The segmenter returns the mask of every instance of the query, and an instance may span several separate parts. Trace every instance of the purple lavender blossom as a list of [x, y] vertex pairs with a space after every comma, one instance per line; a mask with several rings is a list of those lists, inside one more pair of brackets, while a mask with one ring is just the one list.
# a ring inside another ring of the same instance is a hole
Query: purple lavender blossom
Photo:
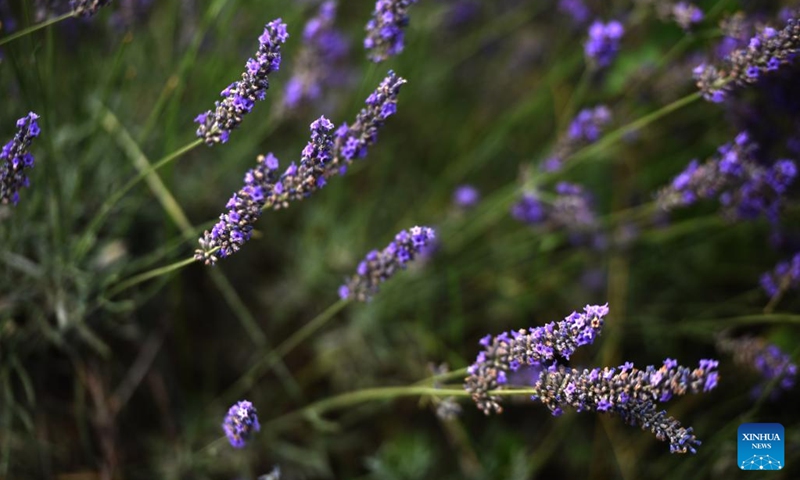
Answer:
[[591, 12], [583, 0], [559, 0], [558, 5], [558, 10], [562, 13], [569, 15], [574, 23], [581, 26], [587, 22], [591, 14]]
[[39, 116], [32, 112], [16, 121], [17, 132], [12, 140], [6, 143], [0, 151], [0, 204], [17, 204], [19, 200], [19, 190], [24, 187], [29, 187], [29, 179], [24, 171], [34, 166], [34, 157], [29, 151], [33, 139], [40, 135], [40, 128], [37, 121]]
[[617, 368], [599, 368], [579, 370], [561, 366], [551, 367], [543, 371], [532, 387], [539, 392], [534, 397], [550, 409], [554, 416], [559, 416], [567, 405], [579, 411], [593, 411], [619, 415], [627, 423], [649, 429], [660, 440], [669, 442], [671, 453], [696, 453], [695, 446], [701, 444], [692, 433], [692, 428], [683, 428], [678, 421], [657, 410], [656, 404], [670, 400], [674, 396], [711, 391], [717, 386], [719, 379], [717, 368], [718, 362], [714, 360], [701, 360], [698, 367], [693, 369], [677, 365], [675, 360], [667, 359], [661, 367], [648, 366], [643, 370], [637, 369], [629, 362]]
[[215, 144], [227, 142], [231, 131], [240, 125], [244, 116], [252, 110], [256, 101], [263, 100], [269, 87], [268, 75], [280, 69], [281, 57], [280, 47], [288, 37], [286, 26], [280, 19], [276, 19], [266, 25], [263, 33], [258, 39], [260, 45], [255, 57], [248, 60], [241, 79], [231, 84], [221, 92], [222, 100], [215, 102], [215, 109], [199, 114], [193, 121], [199, 125], [196, 133], [198, 137], [203, 139], [207, 145], [211, 146]]
[[220, 221], [199, 240], [200, 248], [195, 251], [195, 258], [208, 264], [214, 264], [220, 258], [224, 258], [238, 251], [251, 236], [254, 224], [264, 209], [287, 207], [290, 201], [301, 200], [325, 185], [325, 166], [332, 161], [333, 135], [333, 124], [323, 116], [311, 124], [311, 139], [303, 150], [299, 167], [292, 163], [280, 177], [277, 176], [278, 160], [272, 153], [258, 157], [258, 167], [247, 172], [244, 179], [245, 186], [232, 196], [226, 206], [230, 210], [220, 216]]
[[278, 160], [273, 154], [258, 157], [258, 166], [245, 175], [245, 186], [232, 196], [226, 206], [230, 211], [221, 215], [218, 223], [199, 240], [200, 248], [195, 251], [195, 259], [211, 265], [237, 251], [251, 236], [253, 225], [263, 210], [286, 208], [292, 202], [304, 199], [325, 186], [329, 178], [343, 174], [354, 159], [366, 156], [368, 147], [375, 143], [379, 129], [383, 126], [387, 118], [396, 112], [397, 95], [405, 80], [390, 71], [388, 75], [366, 100], [367, 106], [359, 112], [355, 122], [350, 126], [343, 124], [334, 131], [332, 123], [323, 116], [311, 124], [311, 140], [303, 150], [300, 165], [291, 164], [279, 178], [277, 174]]
[[604, 104], [595, 107], [581, 110], [568, 127], [567, 133], [559, 139], [552, 155], [544, 161], [542, 167], [544, 171], [558, 171], [566, 159], [581, 148], [598, 140], [604, 129], [611, 121], [611, 112]]
[[334, 149], [334, 160], [331, 165], [333, 175], [333, 169], [343, 174], [348, 165], [355, 159], [365, 157], [369, 147], [377, 141], [377, 133], [384, 124], [387, 118], [395, 114], [397, 107], [397, 97], [401, 87], [407, 81], [390, 70], [387, 75], [378, 87], [366, 100], [366, 107], [359, 112], [354, 123], [350, 125], [344, 123], [337, 128]]
[[[700, 444], [689, 428], [683, 428], [678, 421], [656, 408], [656, 404], [670, 400], [673, 396], [710, 391], [717, 386], [719, 379], [716, 360], [701, 360], [697, 368], [692, 369], [678, 365], [676, 360], [666, 359], [660, 368], [649, 366], [642, 370], [636, 369], [630, 361], [617, 368], [572, 369], [558, 364], [558, 357], [566, 359], [580, 346], [593, 343], [603, 325], [603, 317], [608, 314], [608, 306], [587, 306], [581, 314], [575, 312], [559, 323], [553, 322], [541, 327], [484, 337], [480, 342], [483, 349], [468, 370], [469, 375], [465, 380], [465, 389], [470, 392], [479, 409], [486, 414], [502, 412], [501, 396], [491, 394], [495, 390], [512, 386], [519, 378], [523, 378], [522, 386], [532, 386], [536, 393], [530, 398], [543, 402], [555, 416], [562, 415], [564, 407], [570, 406], [579, 411], [593, 411], [619, 415], [626, 422], [650, 430], [658, 439], [669, 442], [671, 453], [696, 452], [695, 446]], [[522, 377], [516, 372], [526, 372]]]
[[672, 16], [678, 25], [687, 30], [694, 25], [702, 21], [704, 17], [703, 11], [694, 4], [686, 2], [678, 2], [672, 6], [671, 12]]
[[453, 203], [457, 206], [464, 209], [470, 209], [477, 205], [480, 199], [480, 193], [474, 186], [465, 184], [460, 186], [454, 191], [453, 198]]
[[258, 420], [257, 411], [250, 401], [244, 400], [238, 402], [230, 407], [221, 426], [233, 448], [243, 448], [251, 438], [253, 432], [260, 432], [260, 425]]
[[780, 160], [770, 167], [766, 167], [758, 163], [753, 156], [758, 146], [751, 141], [745, 131], [736, 136], [736, 141], [719, 147], [718, 152], [701, 165], [695, 159], [672, 181], [671, 185], [661, 190], [657, 196], [657, 201], [661, 209], [668, 210], [693, 204], [700, 199], [719, 198], [725, 216], [735, 219], [753, 219], [763, 214], [773, 223], [777, 222], [784, 193], [797, 174], [796, 164], [790, 160]]
[[741, 48], [733, 51], [724, 59], [721, 67], [705, 64], [701, 64], [695, 68], [693, 73], [698, 87], [706, 100], [717, 103], [724, 101], [735, 88], [754, 84], [763, 76], [775, 71], [792, 61], [800, 50], [800, 21], [793, 18], [786, 21], [786, 26], [780, 31], [770, 27], [766, 27], [760, 32], [751, 38], [746, 48]]
[[326, 1], [320, 7], [317, 15], [308, 21], [305, 26], [303, 36], [304, 43], [301, 52], [297, 55], [297, 59], [292, 76], [288, 82], [285, 90], [284, 105], [290, 109], [297, 108], [300, 104], [317, 100], [321, 97], [325, 88], [340, 85], [343, 81], [340, 65], [347, 53], [348, 43], [342, 34], [334, 28], [337, 5], [335, 1]]
[[574, 312], [561, 321], [549, 323], [541, 327], [505, 332], [495, 337], [488, 335], [478, 342], [485, 348], [479, 354], [475, 363], [468, 368], [469, 375], [465, 381], [465, 389], [470, 392], [479, 409], [488, 415], [492, 411], [502, 413], [501, 398], [488, 393], [505, 383], [506, 373], [515, 371], [522, 365], [536, 365], [547, 366], [554, 365], [557, 357], [568, 359], [578, 347], [593, 343], [603, 326], [603, 319], [608, 313], [608, 306], [587, 305], [582, 313]]
[[555, 186], [556, 196], [551, 202], [543, 202], [538, 194], [530, 192], [523, 194], [522, 198], [510, 208], [512, 217], [521, 222], [532, 226], [545, 225], [552, 229], [565, 229], [572, 232], [582, 232], [595, 229], [597, 225], [597, 221], [590, 195], [579, 185], [566, 182], [561, 182]]
[[368, 253], [362, 262], [360, 262], [354, 275], [339, 287], [339, 298], [367, 302], [378, 292], [380, 284], [386, 281], [412, 261], [435, 239], [435, 232], [432, 228], [415, 226], [408, 230], [401, 230], [389, 245], [381, 251], [374, 250]]
[[95, 15], [100, 8], [110, 4], [112, 0], [70, 0], [69, 4], [74, 16], [89, 17]]
[[733, 355], [734, 363], [738, 366], [755, 371], [761, 376], [762, 381], [754, 387], [751, 394], [757, 398], [770, 383], [776, 382], [779, 389], [772, 392], [771, 399], [776, 399], [780, 394], [780, 390], [788, 391], [795, 387], [798, 368], [789, 355], [785, 353], [776, 345], [767, 343], [763, 338], [746, 336], [737, 338], [721, 338], [717, 343], [719, 350]]
[[793, 256], [791, 260], [778, 263], [772, 272], [767, 272], [762, 275], [760, 279], [760, 283], [765, 292], [771, 297], [775, 297], [780, 292], [800, 287], [800, 252]]
[[404, 45], [404, 28], [409, 24], [408, 8], [413, 4], [417, 3], [417, 0], [377, 0], [373, 14], [373, 18], [369, 20], [366, 26], [367, 35], [364, 41], [364, 47], [368, 52], [367, 56], [371, 61], [378, 63], [402, 52]]
[[589, 37], [584, 46], [585, 53], [590, 62], [599, 68], [604, 68], [610, 65], [618, 53], [619, 47], [619, 43], [624, 32], [622, 24], [619, 21], [613, 20], [605, 24], [600, 21], [596, 21], [590, 26], [588, 31]]

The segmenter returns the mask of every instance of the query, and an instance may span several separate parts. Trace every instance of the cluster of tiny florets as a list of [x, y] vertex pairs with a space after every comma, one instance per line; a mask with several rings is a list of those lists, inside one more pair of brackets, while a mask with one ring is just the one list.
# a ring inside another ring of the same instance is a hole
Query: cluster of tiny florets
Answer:
[[389, 245], [381, 251], [376, 250], [370, 251], [357, 267], [356, 274], [349, 278], [339, 289], [340, 298], [364, 302], [370, 300], [379, 290], [380, 285], [401, 270], [405, 268], [407, 264], [415, 259], [435, 238], [435, 231], [428, 227], [415, 226], [409, 229], [400, 231]]
[[694, 76], [698, 87], [703, 93], [704, 98], [710, 101], [719, 103], [725, 100], [731, 91], [738, 87], [754, 84], [763, 76], [775, 71], [792, 61], [800, 49], [800, 20], [793, 18], [787, 20], [784, 29], [778, 30], [771, 27], [766, 27], [750, 39], [749, 44], [744, 48], [736, 49], [729, 53], [720, 66], [701, 64], [694, 69]]
[[717, 386], [719, 378], [717, 370], [718, 362], [714, 360], [701, 360], [695, 369], [679, 366], [675, 360], [667, 359], [661, 367], [648, 366], [643, 370], [634, 368], [630, 361], [617, 368], [599, 368], [579, 370], [561, 366], [551, 367], [541, 372], [533, 387], [538, 392], [531, 398], [541, 401], [555, 416], [562, 415], [564, 407], [569, 406], [579, 411], [603, 412], [620, 415], [627, 423], [649, 429], [660, 440], [669, 442], [671, 453], [697, 452], [694, 447], [700, 443], [692, 433], [692, 428], [683, 428], [678, 421], [657, 410], [656, 404], [670, 400], [673, 396], [710, 391]]
[[397, 112], [397, 98], [401, 87], [407, 81], [390, 70], [376, 90], [370, 94], [366, 101], [366, 105], [358, 114], [355, 121], [351, 124], [344, 123], [336, 129], [332, 167], [330, 175], [336, 172], [343, 173], [353, 160], [365, 157], [369, 147], [376, 142], [378, 132], [388, 118]]
[[356, 158], [362, 158], [366, 155], [368, 147], [377, 140], [377, 134], [387, 118], [396, 112], [397, 95], [401, 85], [406, 81], [391, 72], [366, 100], [367, 107], [361, 110], [352, 126], [345, 124], [334, 130], [333, 124], [323, 116], [311, 124], [311, 139], [303, 151], [299, 166], [292, 163], [279, 178], [277, 174], [278, 160], [272, 153], [258, 158], [258, 166], [246, 174], [244, 187], [232, 196], [226, 206], [228, 212], [221, 215], [218, 223], [199, 240], [200, 246], [195, 253], [195, 259], [211, 265], [239, 250], [250, 237], [255, 222], [265, 209], [278, 209], [288, 207], [291, 202], [302, 200], [326, 185], [328, 178], [345, 173], [347, 166]]
[[564, 161], [582, 147], [591, 144], [598, 140], [604, 129], [611, 121], [611, 112], [604, 104], [595, 107], [581, 110], [569, 125], [566, 135], [559, 139], [552, 155], [545, 160], [542, 167], [546, 171], [555, 171], [560, 169]]
[[287, 83], [285, 89], [284, 104], [289, 109], [295, 108], [303, 103], [317, 100], [322, 96], [324, 88], [337, 85], [343, 83], [343, 76], [339, 65], [347, 53], [348, 43], [342, 34], [334, 28], [337, 5], [335, 1], [326, 1], [319, 8], [318, 14], [306, 23], [303, 34], [303, 48], [297, 56], [293, 69], [293, 75]]
[[475, 363], [469, 367], [465, 387], [471, 394], [479, 409], [488, 414], [492, 412], [502, 413], [499, 396], [493, 396], [489, 392], [508, 382], [507, 374], [516, 370], [525, 365], [552, 365], [558, 357], [568, 359], [578, 347], [592, 343], [599, 334], [603, 325], [603, 319], [608, 313], [608, 306], [585, 306], [583, 313], [574, 312], [563, 320], [549, 323], [544, 326], [503, 333], [494, 337], [488, 335], [479, 341], [483, 349], [478, 355]]
[[798, 369], [797, 365], [793, 362], [791, 356], [782, 351], [778, 346], [769, 343], [762, 338], [749, 336], [745, 336], [737, 338], [722, 338], [718, 340], [717, 345], [720, 351], [732, 354], [734, 363], [738, 366], [758, 373], [763, 380], [754, 387], [751, 393], [755, 397], [759, 396], [770, 383], [776, 382], [778, 389], [772, 391], [771, 397], [776, 399], [781, 390], [788, 391], [795, 386]]
[[702, 21], [704, 17], [703, 11], [697, 6], [691, 3], [685, 2], [678, 2], [671, 6], [670, 12], [671, 16], [679, 26], [687, 30], [692, 26]]
[[597, 20], [590, 26], [588, 31], [589, 37], [584, 45], [584, 49], [586, 56], [590, 61], [594, 65], [601, 68], [609, 66], [617, 55], [620, 41], [624, 32], [622, 24], [619, 21], [613, 20], [606, 23]]
[[800, 253], [796, 253], [790, 260], [778, 263], [771, 272], [767, 272], [762, 275], [760, 279], [760, 283], [765, 292], [771, 297], [773, 297], [782, 291], [786, 291], [790, 289], [797, 289], [800, 285]]
[[0, 152], [0, 204], [17, 204], [19, 200], [19, 189], [29, 186], [29, 179], [25, 171], [34, 166], [34, 157], [29, 151], [33, 139], [40, 135], [40, 128], [37, 121], [39, 117], [36, 113], [31, 112], [16, 122], [17, 132], [14, 137], [3, 146]]
[[597, 221], [591, 196], [579, 185], [567, 182], [559, 182], [555, 188], [556, 196], [549, 201], [544, 201], [537, 192], [527, 192], [523, 194], [519, 201], [512, 206], [511, 211], [512, 217], [521, 222], [533, 226], [546, 225], [555, 230], [562, 229], [572, 232], [585, 232], [596, 227]]
[[303, 150], [299, 166], [292, 163], [279, 178], [277, 174], [279, 160], [271, 153], [266, 156], [259, 156], [257, 167], [247, 172], [244, 179], [244, 185], [227, 203], [228, 212], [221, 215], [218, 223], [199, 240], [201, 248], [196, 251], [195, 258], [208, 264], [214, 264], [220, 258], [224, 258], [239, 250], [244, 243], [250, 239], [254, 224], [264, 210], [270, 208], [277, 209], [287, 207], [289, 202], [303, 199], [325, 185], [325, 167], [332, 160], [333, 137], [333, 124], [323, 116], [311, 124], [311, 139]]
[[260, 431], [260, 426], [256, 409], [251, 402], [244, 400], [238, 402], [230, 407], [223, 421], [222, 428], [230, 443], [235, 448], [243, 448], [251, 438], [253, 433]]
[[784, 193], [797, 175], [797, 169], [794, 162], [786, 159], [777, 161], [773, 166], [767, 167], [759, 163], [753, 156], [758, 146], [751, 142], [747, 133], [743, 132], [736, 137], [735, 141], [719, 147], [718, 152], [701, 165], [695, 160], [672, 181], [671, 185], [658, 192], [657, 200], [661, 209], [668, 210], [693, 204], [700, 199], [718, 198], [726, 216], [736, 219], [751, 219], [763, 214], [773, 222], [777, 221]]
[[266, 25], [263, 34], [258, 38], [260, 46], [254, 58], [250, 58], [247, 62], [245, 70], [242, 74], [241, 79], [231, 84], [221, 92], [222, 100], [215, 102], [215, 109], [199, 114], [193, 121], [199, 125], [196, 132], [197, 136], [210, 146], [228, 141], [231, 131], [240, 125], [245, 115], [251, 111], [257, 101], [263, 100], [269, 87], [268, 75], [280, 68], [281, 60], [281, 46], [288, 37], [286, 26], [279, 18]]
[[70, 0], [69, 5], [74, 16], [89, 17], [94, 15], [101, 8], [110, 4], [112, 0]]
[[374, 62], [382, 62], [395, 55], [401, 53], [404, 47], [404, 29], [409, 24], [408, 8], [413, 4], [417, 3], [417, 0], [377, 0], [372, 18], [368, 22], [366, 26], [367, 34], [364, 41], [364, 46], [368, 53], [368, 58]]
[[531, 398], [545, 404], [555, 416], [562, 415], [564, 407], [571, 407], [579, 411], [605, 412], [618, 415], [629, 424], [638, 425], [653, 432], [658, 439], [669, 442], [671, 452], [678, 453], [695, 452], [695, 446], [700, 444], [690, 429], [682, 427], [679, 422], [656, 408], [656, 404], [670, 400], [673, 396], [710, 391], [718, 386], [717, 360], [701, 360], [695, 369], [679, 366], [675, 360], [667, 358], [661, 367], [648, 366], [644, 369], [636, 369], [630, 361], [617, 368], [572, 369], [559, 364], [560, 359], [568, 360], [577, 347], [593, 343], [603, 325], [603, 319], [608, 313], [608, 306], [586, 306], [583, 313], [574, 312], [563, 321], [550, 323], [541, 327], [484, 337], [480, 342], [483, 349], [468, 370], [465, 386], [480, 410], [487, 414], [502, 412], [501, 397], [492, 391], [513, 385], [512, 375], [521, 369], [532, 372], [534, 377], [522, 382], [536, 392]]

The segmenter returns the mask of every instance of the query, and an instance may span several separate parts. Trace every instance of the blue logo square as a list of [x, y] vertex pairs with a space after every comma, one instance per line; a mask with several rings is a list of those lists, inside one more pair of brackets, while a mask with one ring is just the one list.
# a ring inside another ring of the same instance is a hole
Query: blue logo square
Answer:
[[781, 470], [785, 467], [784, 442], [784, 427], [777, 423], [744, 423], [738, 428], [737, 453], [738, 458], [737, 462], [740, 469], [745, 470]]

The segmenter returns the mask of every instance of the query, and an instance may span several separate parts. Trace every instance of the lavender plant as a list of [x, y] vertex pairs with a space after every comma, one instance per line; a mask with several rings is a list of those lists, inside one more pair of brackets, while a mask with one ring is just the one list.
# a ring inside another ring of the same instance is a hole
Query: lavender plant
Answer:
[[609, 66], [616, 57], [619, 49], [619, 43], [624, 33], [624, 29], [620, 21], [614, 20], [604, 23], [598, 20], [591, 24], [588, 31], [589, 36], [584, 45], [584, 52], [589, 62], [594, 66], [601, 69]]
[[666, 187], [658, 193], [657, 200], [660, 208], [667, 210], [690, 205], [701, 199], [718, 198], [726, 216], [735, 219], [751, 219], [763, 214], [774, 223], [777, 222], [784, 194], [798, 172], [793, 160], [780, 160], [770, 167], [766, 167], [755, 161], [754, 154], [758, 146], [751, 142], [747, 133], [742, 131], [736, 138], [734, 142], [722, 145], [716, 154], [701, 165], [695, 160]]
[[278, 160], [272, 153], [257, 158], [258, 166], [245, 174], [244, 187], [232, 196], [226, 205], [228, 212], [220, 215], [219, 222], [199, 239], [200, 247], [195, 253], [195, 259], [211, 265], [239, 250], [251, 237], [253, 226], [263, 210], [286, 208], [291, 202], [302, 200], [326, 185], [328, 178], [345, 173], [347, 167], [354, 159], [366, 156], [367, 150], [377, 139], [377, 134], [387, 118], [396, 112], [397, 95], [401, 85], [406, 82], [391, 71], [366, 101], [367, 107], [360, 111], [353, 125], [342, 124], [334, 133], [333, 124], [323, 116], [311, 124], [311, 139], [303, 150], [299, 166], [292, 162], [282, 175], [277, 176]]
[[347, 54], [348, 43], [342, 34], [334, 28], [337, 5], [336, 1], [326, 1], [320, 5], [317, 15], [306, 23], [303, 33], [303, 46], [295, 62], [292, 76], [285, 87], [284, 104], [288, 109], [293, 109], [304, 103], [318, 100], [326, 88], [333, 87], [343, 84], [342, 61]]
[[241, 74], [241, 79], [231, 84], [221, 92], [222, 100], [215, 102], [215, 108], [195, 116], [194, 122], [199, 125], [195, 134], [210, 146], [228, 141], [231, 131], [239, 127], [244, 116], [252, 110], [256, 102], [265, 99], [269, 84], [268, 76], [273, 72], [279, 70], [281, 62], [281, 46], [289, 36], [286, 30], [286, 26], [279, 18], [266, 24], [263, 34], [258, 38], [259, 46], [254, 58], [248, 59], [245, 71]]
[[248, 400], [242, 400], [231, 406], [228, 411], [222, 424], [222, 428], [230, 444], [235, 448], [244, 448], [251, 438], [254, 432], [259, 432], [261, 428], [259, 422], [256, 408]]
[[604, 104], [594, 107], [581, 110], [569, 125], [566, 135], [559, 139], [552, 155], [545, 160], [541, 168], [546, 171], [558, 171], [566, 159], [581, 148], [597, 141], [605, 128], [611, 121], [611, 112]]
[[760, 32], [751, 38], [747, 47], [735, 50], [730, 53], [719, 67], [707, 64], [701, 64], [694, 69], [694, 75], [698, 87], [702, 92], [705, 99], [717, 103], [724, 101], [735, 89], [756, 83], [762, 76], [767, 75], [792, 62], [800, 49], [800, 21], [791, 17], [780, 31], [770, 27], [766, 27]]
[[778, 263], [771, 272], [764, 273], [760, 278], [760, 284], [762, 288], [770, 297], [774, 297], [780, 293], [790, 289], [797, 289], [800, 285], [800, 253], [796, 253], [790, 260]]
[[17, 132], [14, 137], [4, 145], [0, 151], [0, 204], [6, 204], [11, 203], [15, 205], [19, 202], [19, 189], [29, 187], [30, 181], [25, 171], [34, 166], [34, 157], [30, 152], [30, 147], [33, 139], [39, 136], [41, 131], [37, 121], [39, 116], [31, 111], [30, 113], [16, 121]]
[[367, 23], [365, 28], [367, 32], [364, 42], [364, 47], [367, 51], [367, 55], [370, 60], [376, 63], [382, 62], [402, 52], [404, 47], [404, 30], [409, 24], [408, 8], [418, 0], [377, 0], [371, 19]]
[[717, 386], [719, 377], [716, 360], [701, 360], [696, 369], [679, 366], [675, 360], [668, 358], [660, 368], [649, 366], [642, 370], [634, 368], [630, 361], [616, 368], [572, 369], [559, 364], [560, 359], [567, 360], [578, 347], [591, 344], [599, 334], [608, 311], [608, 306], [588, 305], [582, 313], [574, 312], [562, 321], [549, 323], [545, 326], [484, 337], [480, 343], [484, 348], [468, 371], [465, 386], [478, 407], [487, 415], [493, 412], [501, 413], [500, 395], [490, 393], [509, 386], [509, 372], [514, 372], [525, 366], [539, 372], [533, 386], [535, 393], [531, 399], [542, 401], [556, 417], [563, 412], [563, 407], [571, 406], [578, 411], [596, 411], [619, 415], [626, 422], [650, 430], [660, 440], [669, 442], [671, 453], [696, 453], [695, 447], [700, 444], [690, 429], [685, 428], [676, 420], [657, 408], [658, 403], [667, 401], [676, 395], [709, 391]]
[[751, 389], [751, 395], [757, 398], [771, 382], [776, 382], [778, 389], [771, 391], [772, 400], [779, 398], [781, 390], [788, 391], [795, 387], [798, 367], [792, 360], [791, 356], [782, 351], [777, 345], [770, 344], [762, 338], [750, 336], [744, 336], [736, 338], [721, 337], [717, 342], [717, 346], [720, 351], [732, 355], [734, 363], [741, 368], [758, 373], [761, 377], [762, 381]]
[[387, 247], [380, 251], [374, 250], [369, 252], [357, 267], [356, 274], [351, 277], [340, 287], [338, 292], [341, 299], [346, 299], [364, 302], [369, 301], [379, 290], [379, 286], [393, 276], [400, 270], [404, 269], [408, 263], [414, 260], [435, 238], [435, 231], [428, 227], [415, 226], [407, 230], [401, 230]]
[[554, 230], [564, 230], [576, 233], [584, 233], [593, 231], [597, 225], [597, 220], [590, 195], [579, 185], [566, 182], [559, 182], [555, 188], [555, 197], [550, 201], [544, 201], [537, 192], [527, 192], [511, 207], [511, 215], [518, 221], [533, 226], [544, 226]]

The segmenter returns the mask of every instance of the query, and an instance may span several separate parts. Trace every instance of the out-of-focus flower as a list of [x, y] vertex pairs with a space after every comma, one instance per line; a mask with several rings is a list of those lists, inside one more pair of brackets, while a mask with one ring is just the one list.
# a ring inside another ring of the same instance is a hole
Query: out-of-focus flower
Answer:
[[379, 286], [390, 278], [400, 270], [404, 269], [408, 263], [414, 260], [427, 245], [435, 239], [435, 234], [432, 228], [415, 226], [408, 230], [401, 230], [389, 245], [381, 251], [373, 250], [359, 264], [355, 274], [339, 288], [339, 296], [343, 299], [350, 299], [364, 302], [370, 300], [379, 290]]

